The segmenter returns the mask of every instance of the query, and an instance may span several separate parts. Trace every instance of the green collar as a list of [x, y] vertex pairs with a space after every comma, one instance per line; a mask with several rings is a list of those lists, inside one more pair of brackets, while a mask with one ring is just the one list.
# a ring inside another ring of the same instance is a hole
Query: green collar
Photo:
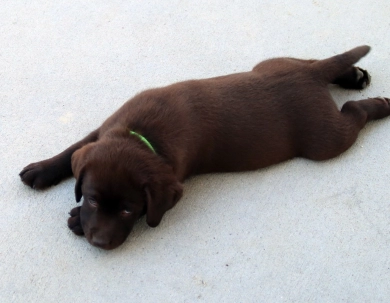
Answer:
[[135, 136], [139, 138], [146, 146], [156, 154], [157, 154], [155, 150], [151, 144], [145, 137], [138, 133], [133, 131], [129, 130], [130, 134]]

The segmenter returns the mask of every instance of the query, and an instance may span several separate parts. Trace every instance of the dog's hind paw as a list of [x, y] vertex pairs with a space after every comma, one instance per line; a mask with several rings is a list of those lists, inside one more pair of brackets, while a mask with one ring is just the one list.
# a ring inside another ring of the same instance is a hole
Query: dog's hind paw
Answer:
[[371, 78], [368, 72], [358, 67], [355, 67], [356, 75], [356, 88], [359, 89], [363, 89], [367, 87], [370, 83], [371, 82]]
[[365, 70], [355, 66], [353, 66], [350, 70], [336, 79], [333, 83], [339, 85], [344, 88], [349, 89], [356, 89], [360, 90], [365, 88], [370, 84], [371, 80], [369, 73]]

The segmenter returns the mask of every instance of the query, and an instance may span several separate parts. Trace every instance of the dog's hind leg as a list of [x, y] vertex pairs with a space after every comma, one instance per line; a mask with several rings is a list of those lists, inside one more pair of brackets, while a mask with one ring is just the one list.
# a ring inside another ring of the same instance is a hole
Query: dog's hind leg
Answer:
[[332, 83], [337, 84], [345, 88], [358, 89], [364, 88], [369, 84], [370, 80], [368, 73], [364, 70], [354, 66], [353, 65], [369, 52], [370, 48], [369, 46], [360, 46], [342, 54], [334, 56], [324, 60], [320, 60], [310, 65], [315, 72], [318, 78], [328, 83]]
[[35, 189], [43, 189], [57, 184], [62, 180], [68, 177], [72, 176], [71, 159], [73, 153], [83, 146], [98, 139], [99, 130], [95, 130], [83, 139], [71, 146], [59, 154], [49, 159], [34, 163], [32, 163], [25, 167], [19, 174], [23, 183]]
[[366, 123], [370, 121], [384, 118], [390, 115], [390, 98], [378, 97], [356, 101], [349, 101], [345, 103], [342, 107], [341, 112], [344, 115], [348, 115], [353, 117], [357, 126], [360, 126], [362, 129]]
[[322, 128], [313, 131], [306, 137], [302, 145], [304, 147], [301, 154], [304, 157], [314, 160], [325, 160], [337, 156], [345, 151], [355, 142], [359, 132], [365, 125], [369, 121], [383, 118], [390, 115], [390, 99], [379, 97], [356, 101], [349, 101], [345, 103], [337, 116], [333, 119], [329, 120], [327, 124]]
[[371, 78], [367, 71], [355, 66], [352, 66], [348, 71], [339, 77], [338, 77], [331, 83], [336, 84], [337, 84], [342, 87], [348, 89], [363, 89], [367, 87], [370, 83], [371, 82]]
[[299, 63], [307, 66], [309, 65], [315, 69], [317, 69], [320, 75], [320, 78], [324, 77], [328, 83], [338, 84], [340, 86], [347, 89], [364, 89], [370, 82], [370, 76], [367, 71], [352, 65], [358, 61], [363, 56], [367, 54], [370, 49], [368, 46], [361, 46], [342, 54], [323, 60], [306, 60], [291, 58], [285, 58], [288, 61]]

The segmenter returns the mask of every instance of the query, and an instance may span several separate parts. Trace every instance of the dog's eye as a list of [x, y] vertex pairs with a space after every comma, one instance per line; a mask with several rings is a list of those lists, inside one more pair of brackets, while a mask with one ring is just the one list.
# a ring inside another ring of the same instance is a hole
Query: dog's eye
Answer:
[[94, 207], [97, 207], [98, 205], [97, 201], [94, 199], [94, 198], [90, 197], [88, 199], [89, 204]]
[[123, 209], [121, 212], [122, 215], [127, 215], [132, 214], [132, 211], [128, 209]]

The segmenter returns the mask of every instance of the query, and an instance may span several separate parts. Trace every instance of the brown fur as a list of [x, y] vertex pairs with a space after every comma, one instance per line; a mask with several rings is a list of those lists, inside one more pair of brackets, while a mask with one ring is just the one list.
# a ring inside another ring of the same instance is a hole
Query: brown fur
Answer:
[[[323, 160], [335, 157], [350, 147], [367, 121], [390, 115], [389, 99], [378, 98], [347, 102], [339, 112], [328, 90], [328, 84], [333, 83], [346, 88], [362, 89], [371, 81], [367, 72], [352, 65], [369, 52], [369, 47], [361, 46], [343, 54], [323, 60], [303, 60], [288, 58], [271, 59], [260, 63], [252, 71], [208, 79], [185, 81], [161, 88], [148, 90], [135, 96], [104, 122], [102, 126], [80, 141], [53, 158], [29, 165], [20, 174], [23, 182], [34, 188], [41, 189], [56, 184], [73, 173], [77, 180], [75, 188], [76, 200], [84, 196], [84, 203], [71, 211], [68, 225], [77, 234], [84, 234], [92, 245], [111, 250], [123, 243], [138, 218], [146, 213], [147, 223], [154, 228], [159, 224], [165, 212], [173, 207], [182, 195], [182, 183], [189, 175], [212, 172], [228, 172], [259, 169], [295, 157], [304, 157], [315, 160]], [[129, 130], [136, 131], [148, 139], [156, 150], [156, 155], [136, 136], [130, 135]]]

